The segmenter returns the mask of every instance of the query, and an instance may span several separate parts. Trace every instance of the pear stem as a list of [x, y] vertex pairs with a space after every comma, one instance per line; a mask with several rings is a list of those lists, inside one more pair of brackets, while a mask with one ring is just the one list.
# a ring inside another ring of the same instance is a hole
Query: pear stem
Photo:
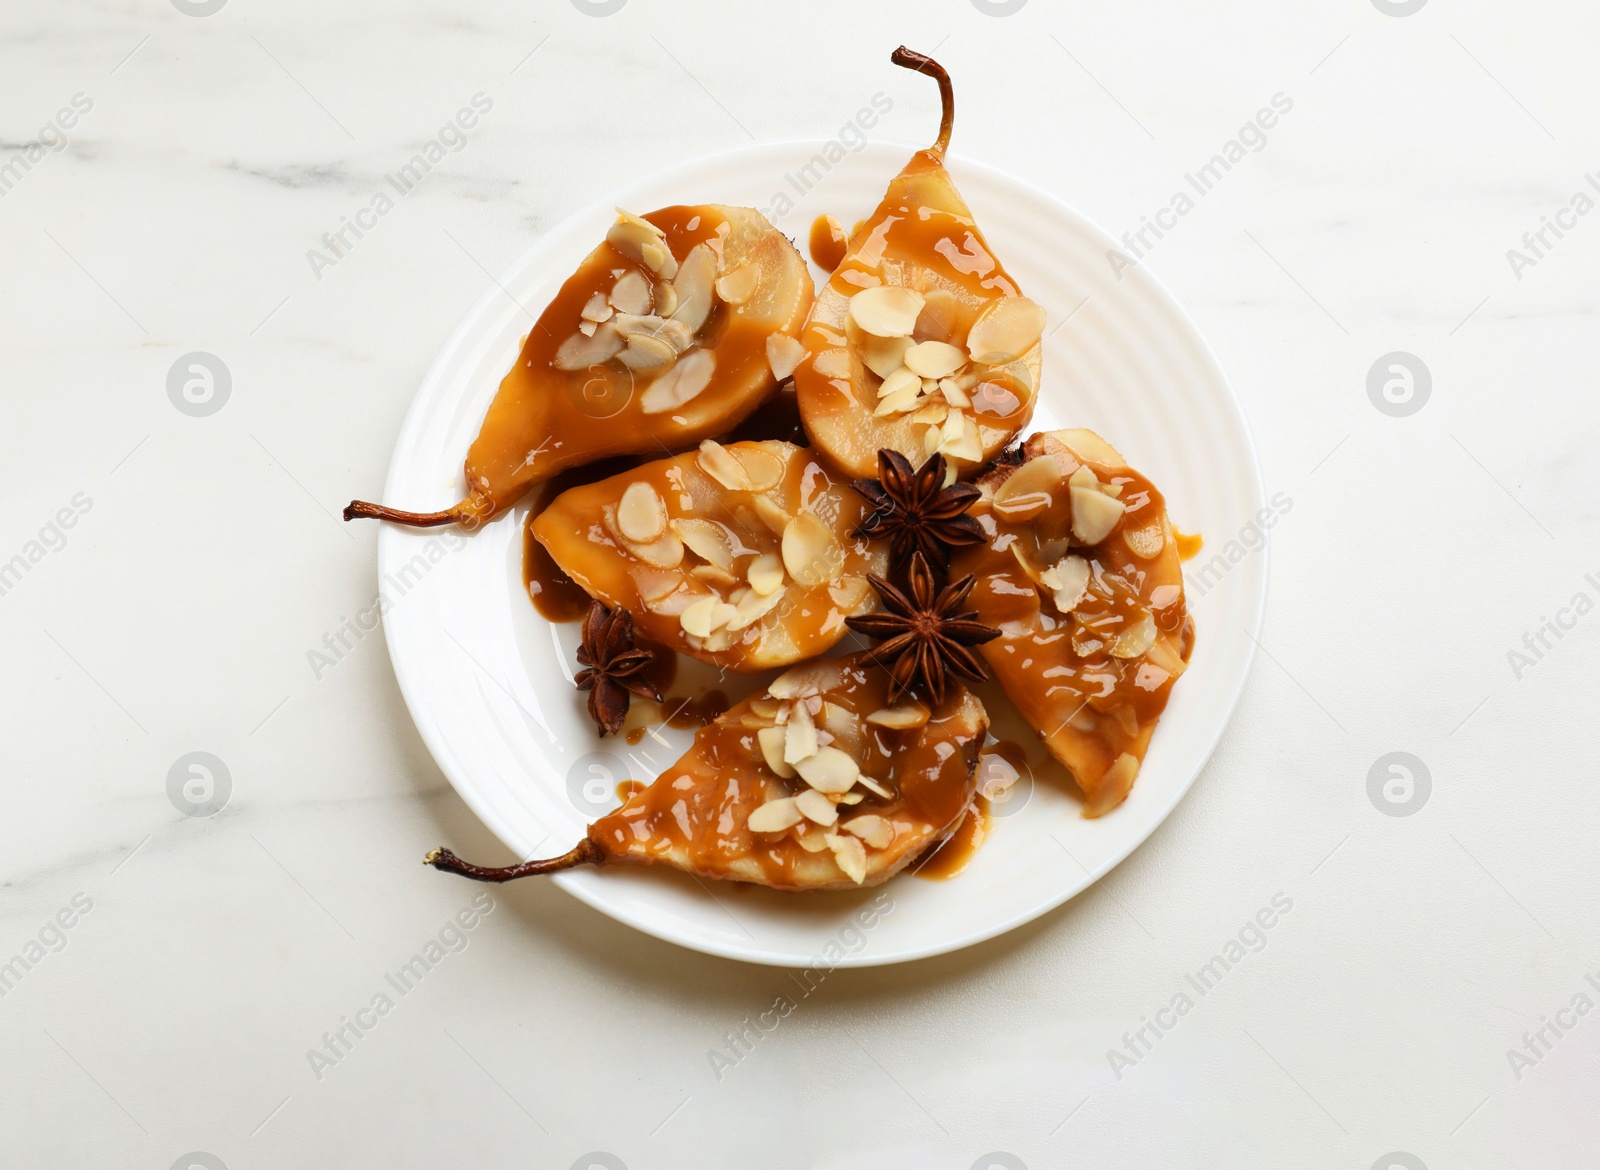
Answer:
[[953, 129], [954, 113], [953, 85], [947, 71], [930, 57], [901, 45], [892, 53], [891, 60], [894, 64], [923, 73], [935, 79], [939, 85], [942, 108], [942, 112], [939, 135], [929, 152], [942, 159], [948, 147]]
[[599, 847], [590, 839], [586, 837], [568, 852], [555, 858], [530, 860], [517, 865], [505, 867], [485, 867], [464, 861], [448, 849], [439, 846], [424, 857], [425, 864], [446, 872], [454, 873], [478, 881], [500, 883], [527, 876], [534, 876], [557, 872], [586, 864], [602, 864], [604, 856]]
[[379, 519], [416, 527], [434, 527], [456, 523], [460, 518], [458, 512], [453, 509], [430, 513], [419, 513], [400, 510], [364, 501], [352, 501], [343, 511], [343, 518], [347, 521], [359, 518]]

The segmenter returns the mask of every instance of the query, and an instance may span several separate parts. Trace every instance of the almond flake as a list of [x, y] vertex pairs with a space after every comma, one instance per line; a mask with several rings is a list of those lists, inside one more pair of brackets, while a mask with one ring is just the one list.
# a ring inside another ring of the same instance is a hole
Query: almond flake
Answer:
[[769, 801], [750, 812], [747, 823], [750, 831], [760, 833], [772, 833], [781, 832], [799, 823], [802, 819], [802, 812], [796, 799], [792, 797], [785, 797]]
[[973, 361], [983, 365], [1006, 365], [1020, 358], [1038, 343], [1046, 323], [1045, 311], [1027, 297], [1007, 296], [990, 301], [978, 315], [969, 332], [967, 346]]
[[710, 313], [717, 264], [715, 255], [704, 242], [690, 249], [672, 285], [677, 304], [670, 316], [683, 324], [693, 333], [699, 333]]
[[805, 818], [824, 827], [832, 826], [838, 820], [838, 812], [833, 802], [820, 792], [813, 789], [807, 789], [793, 798], [796, 807]]
[[732, 491], [751, 491], [751, 481], [742, 463], [725, 447], [713, 440], [707, 439], [700, 444], [697, 462], [704, 471], [725, 488]]
[[849, 315], [862, 330], [879, 337], [903, 337], [911, 334], [924, 303], [922, 295], [914, 290], [899, 286], [879, 286], [862, 290], [849, 299]]
[[1156, 640], [1157, 630], [1153, 619], [1149, 613], [1143, 613], [1139, 620], [1122, 632], [1117, 638], [1112, 647], [1111, 652], [1115, 657], [1123, 659], [1133, 659], [1143, 656], [1151, 647]]
[[1041, 583], [1053, 590], [1053, 601], [1058, 611], [1063, 614], [1069, 614], [1080, 605], [1087, 591], [1090, 577], [1090, 565], [1082, 556], [1071, 555], [1064, 558], [1045, 574], [1041, 575]]
[[766, 352], [769, 364], [775, 378], [781, 382], [790, 377], [806, 353], [804, 345], [797, 339], [785, 333], [775, 331], [766, 338]]
[[690, 604], [680, 615], [680, 625], [685, 633], [696, 637], [705, 638], [712, 632], [712, 617], [721, 600], [715, 595], [709, 595]]
[[841, 825], [843, 831], [862, 839], [865, 843], [879, 849], [887, 848], [894, 839], [895, 834], [893, 825], [889, 820], [879, 815], [870, 813], [857, 816]]
[[777, 607], [784, 598], [784, 593], [780, 590], [767, 595], [763, 595], [748, 589], [736, 604], [736, 616], [729, 621], [726, 628], [731, 632], [742, 630], [762, 619], [768, 613]]
[[824, 793], [837, 794], [848, 792], [859, 776], [859, 769], [854, 759], [846, 753], [830, 746], [820, 746], [814, 753], [795, 763], [796, 769], [804, 780], [813, 788]]
[[1033, 519], [1048, 508], [1052, 502], [1052, 489], [1060, 486], [1062, 478], [1059, 467], [1053, 457], [1046, 455], [1030, 459], [1015, 470], [994, 492], [993, 509], [1001, 517], [1009, 522], [1024, 523]]
[[931, 340], [914, 344], [907, 349], [904, 356], [905, 367], [925, 379], [940, 379], [954, 374], [967, 364], [967, 355], [962, 349], [943, 341]]
[[732, 545], [726, 529], [719, 523], [697, 518], [682, 518], [671, 522], [672, 529], [684, 542], [687, 547], [704, 561], [730, 575], [733, 563]]
[[757, 495], [752, 501], [757, 517], [774, 535], [781, 537], [791, 518], [789, 514], [768, 497]]
[[862, 332], [858, 352], [864, 364], [881, 378], [887, 378], [904, 365], [904, 354], [913, 342], [907, 337], [885, 338]]
[[649, 483], [640, 481], [630, 484], [622, 494], [617, 510], [617, 524], [622, 535], [629, 540], [638, 543], [649, 543], [659, 537], [666, 528], [667, 516], [665, 503], [657, 492]]
[[857, 779], [858, 783], [872, 793], [884, 799], [892, 799], [893, 795], [890, 790], [872, 778], [862, 774]]
[[603, 322], [611, 317], [614, 311], [605, 293], [597, 291], [590, 298], [581, 312], [581, 317], [591, 323]]
[[773, 698], [781, 700], [793, 700], [817, 695], [834, 681], [837, 675], [837, 668], [830, 664], [817, 662], [804, 664], [793, 668], [778, 677], [769, 685], [767, 693]]
[[673, 534], [668, 532], [647, 544], [623, 540], [623, 546], [634, 556], [645, 563], [659, 569], [674, 569], [680, 565], [683, 557], [683, 543]]
[[762, 727], [757, 734], [760, 748], [767, 767], [780, 778], [788, 779], [796, 776], [794, 769], [784, 760], [785, 730], [782, 726]]
[[904, 704], [898, 706], [880, 709], [869, 714], [865, 719], [868, 723], [893, 729], [906, 729], [922, 727], [927, 723], [930, 716], [928, 709], [918, 704]]
[[1070, 492], [1072, 509], [1072, 531], [1076, 540], [1085, 545], [1096, 545], [1108, 537], [1121, 519], [1126, 509], [1121, 501], [1112, 499], [1096, 490], [1073, 486]]
[[747, 263], [732, 271], [721, 276], [715, 283], [716, 292], [723, 301], [733, 305], [743, 304], [753, 295], [759, 283], [760, 271], [754, 263]]
[[790, 576], [801, 586], [810, 587], [825, 584], [838, 576], [843, 564], [843, 551], [831, 528], [813, 513], [803, 513], [791, 520], [784, 530], [781, 542], [782, 559]]
[[866, 874], [866, 859], [864, 846], [858, 838], [837, 834], [828, 834], [825, 839], [834, 856], [839, 868], [853, 881], [858, 885], [863, 884]]
[[785, 762], [793, 766], [815, 754], [818, 750], [816, 730], [808, 708], [805, 704], [796, 704], [785, 727], [785, 737], [784, 756]]
[[880, 385], [877, 392], [880, 399], [886, 398], [896, 394], [909, 387], [916, 387], [920, 393], [921, 384], [920, 377], [910, 370], [902, 366], [890, 372]]
[[647, 372], [667, 367], [676, 360], [677, 355], [670, 343], [652, 334], [636, 332], [628, 335], [628, 345], [617, 356], [622, 363], [636, 372]]
[[783, 477], [784, 461], [760, 444], [734, 446], [730, 451], [743, 467], [752, 491], [763, 492], [775, 487]]
[[623, 335], [608, 322], [597, 329], [593, 335], [575, 333], [564, 341], [557, 351], [552, 363], [558, 369], [570, 371], [586, 369], [590, 366], [602, 363], [617, 355], [625, 343]]
[[642, 274], [636, 270], [630, 270], [619, 279], [609, 295], [609, 302], [618, 312], [637, 315], [649, 313], [652, 307], [652, 299], [649, 285]]
[[785, 577], [783, 563], [778, 555], [771, 553], [763, 553], [752, 560], [747, 570], [747, 578], [752, 589], [756, 593], [762, 596], [770, 595], [782, 587]]
[[640, 408], [644, 414], [659, 414], [677, 408], [700, 394], [709, 383], [715, 366], [715, 356], [711, 351], [701, 349], [688, 354], [670, 370], [656, 379], [640, 397]]
[[829, 596], [835, 605], [848, 616], [856, 616], [872, 608], [873, 591], [865, 578], [861, 576], [851, 575], [829, 585]]

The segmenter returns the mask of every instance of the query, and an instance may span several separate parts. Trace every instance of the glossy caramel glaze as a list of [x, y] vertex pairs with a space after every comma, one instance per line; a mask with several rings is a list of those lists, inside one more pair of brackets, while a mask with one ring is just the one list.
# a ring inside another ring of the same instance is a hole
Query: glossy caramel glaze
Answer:
[[[1054, 459], [1058, 475], [1043, 512], [1024, 521], [1008, 520], [995, 508], [995, 494], [1020, 467], [1002, 466], [979, 481], [985, 495], [970, 509], [988, 535], [985, 543], [961, 550], [953, 559], [952, 575], [976, 574], [978, 581], [969, 601], [981, 621], [1002, 631], [980, 650], [1009, 699], [1084, 790], [1086, 817], [1102, 816], [1126, 798], [1175, 681], [1184, 671], [1193, 644], [1193, 623], [1186, 609], [1179, 554], [1162, 496], [1145, 477], [1125, 465], [1120, 455], [1092, 433], [1067, 431], [1033, 436], [1024, 447], [1026, 457]], [[1117, 487], [1126, 510], [1114, 531], [1087, 549], [1071, 534], [1072, 510], [1067, 480], [1081, 466], [1088, 466], [1102, 484]], [[1090, 586], [1070, 615], [1058, 611], [1052, 592], [1030, 569], [1053, 564], [1069, 553], [1089, 561]], [[1130, 657], [1121, 636], [1138, 627], [1147, 614], [1154, 623], [1154, 638], [1142, 653]]]
[[[806, 787], [803, 779], [780, 779], [766, 764], [758, 739], [760, 729], [774, 725], [770, 710], [779, 704], [760, 690], [698, 733], [691, 749], [647, 788], [590, 826], [588, 836], [608, 861], [667, 863], [707, 878], [752, 882], [784, 890], [848, 888], [884, 881], [912, 861], [961, 818], [973, 800], [975, 768], [988, 720], [975, 696], [956, 686], [922, 727], [893, 730], [863, 722], [865, 716], [886, 707], [887, 675], [859, 658], [819, 661], [801, 668], [817, 681], [813, 695], [797, 700], [835, 708], [818, 716], [818, 724], [840, 733], [831, 743], [855, 757], [862, 771], [891, 793], [887, 798], [858, 788], [860, 803], [840, 807], [841, 821], [867, 813], [883, 817], [893, 826], [892, 842], [865, 850], [866, 870], [860, 883], [846, 876], [829, 847], [821, 847], [809, 822], [782, 833], [752, 833], [747, 823], [752, 812], [771, 799], [793, 795]], [[813, 852], [799, 839], [802, 828], [812, 834]]]
[[799, 253], [758, 211], [742, 208], [708, 205], [668, 207], [641, 217], [662, 230], [673, 256], [681, 262], [695, 245], [715, 241], [724, 258], [718, 272], [754, 263], [762, 274], [755, 293], [745, 302], [731, 306], [718, 298], [693, 347], [714, 352], [715, 369], [709, 384], [698, 395], [667, 413], [645, 413], [641, 400], [660, 373], [634, 372], [616, 356], [575, 371], [556, 367], [558, 349], [578, 332], [584, 308], [596, 294], [609, 294], [623, 275], [638, 273], [659, 303], [662, 276], [602, 241], [563, 285], [528, 334], [515, 365], [503, 380], [465, 462], [468, 497], [459, 507], [459, 519], [481, 523], [511, 505], [528, 487], [565, 469], [611, 455], [682, 449], [726, 430], [750, 413], [777, 384], [767, 360], [766, 340], [774, 331], [796, 336], [812, 298], [811, 278]]
[[812, 261], [824, 271], [830, 273], [837, 269], [845, 255], [849, 242], [839, 221], [832, 215], [823, 214], [816, 217], [809, 232], [808, 249]]
[[533, 536], [533, 522], [547, 504], [568, 488], [619, 473], [638, 463], [635, 457], [620, 457], [569, 469], [536, 487], [538, 496], [524, 523], [523, 538], [523, 581], [525, 589], [537, 612], [550, 622], [581, 621], [588, 611], [591, 599], [554, 561]]
[[[657, 461], [593, 484], [574, 488], [558, 497], [534, 522], [533, 533], [561, 569], [594, 598], [632, 610], [638, 635], [708, 663], [744, 672], [791, 664], [824, 652], [846, 634], [845, 617], [872, 609], [877, 601], [864, 575], [886, 571], [886, 543], [851, 537], [867, 507], [849, 486], [834, 481], [808, 451], [779, 441], [718, 446]], [[683, 614], [697, 602], [711, 597], [735, 605], [752, 591], [746, 586], [754, 561], [765, 554], [785, 564], [779, 596], [758, 619], [736, 631], [719, 630], [707, 638], [686, 631]], [[728, 551], [723, 574], [684, 542], [642, 545], [623, 538], [618, 515], [624, 493], [636, 484], [648, 485], [663, 508], [668, 533], [708, 530]], [[784, 552], [787, 521], [829, 534], [826, 554], [797, 567]], [[716, 459], [741, 461], [756, 474], [750, 490], [730, 488], [710, 473]]]
[[967, 868], [987, 839], [992, 828], [988, 802], [979, 796], [975, 796], [962, 818], [948, 836], [932, 844], [911, 866], [909, 872], [925, 880], [944, 881], [957, 877]]

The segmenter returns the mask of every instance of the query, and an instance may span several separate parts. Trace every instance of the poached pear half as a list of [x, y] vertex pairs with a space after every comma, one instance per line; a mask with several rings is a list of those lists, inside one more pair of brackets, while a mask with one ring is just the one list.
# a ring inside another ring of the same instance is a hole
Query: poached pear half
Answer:
[[788, 377], [801, 352], [797, 338], [814, 293], [802, 256], [758, 211], [735, 206], [671, 206], [640, 217], [622, 211], [603, 241], [564, 284], [527, 335], [516, 363], [501, 383], [465, 460], [466, 497], [446, 511], [419, 514], [355, 500], [345, 510], [345, 520], [367, 516], [421, 527], [457, 523], [476, 528], [511, 506], [529, 488], [564, 470], [610, 456], [681, 450], [739, 424]]
[[576, 848], [559, 857], [498, 869], [475, 866], [440, 848], [427, 856], [429, 865], [477, 879], [497, 882], [590, 864], [665, 864], [705, 878], [750, 882], [788, 891], [850, 889], [885, 882], [957, 827], [973, 802], [978, 759], [989, 721], [982, 705], [972, 693], [955, 684], [938, 704], [887, 701], [888, 675], [860, 656], [849, 659], [824, 659], [791, 669], [699, 731], [690, 750], [652, 783], [594, 822]]
[[801, 337], [806, 353], [793, 373], [802, 421], [813, 444], [848, 477], [871, 477], [881, 448], [897, 450], [916, 466], [932, 453], [941, 452], [962, 477], [983, 465], [1016, 436], [1032, 416], [1040, 374], [1044, 311], [1023, 294], [993, 253], [944, 165], [953, 122], [953, 92], [948, 74], [929, 58], [901, 47], [892, 62], [936, 78], [944, 110], [937, 142], [916, 154], [892, 182], [874, 214], [854, 231], [843, 259], [815, 301]]

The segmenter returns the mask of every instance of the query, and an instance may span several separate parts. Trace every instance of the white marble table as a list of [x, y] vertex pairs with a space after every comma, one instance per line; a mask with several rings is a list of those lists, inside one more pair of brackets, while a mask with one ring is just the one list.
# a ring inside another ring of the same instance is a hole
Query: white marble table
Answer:
[[[1594, 386], [1600, 216], [1569, 211], [1599, 165], [1592, 4], [1429, 5], [1402, 17], [1369, 0], [1317, 6], [1011, 2], [1002, 17], [967, 1], [766, 5], [635, 0], [600, 18], [577, 3], [292, 4], [129, 2], [6, 6], [0, 13], [1, 673], [0, 963], [0, 1116], [8, 1166], [701, 1167], [1545, 1167], [1590, 1165], [1600, 1046], [1600, 974], [1593, 757], [1600, 562]], [[1200, 322], [1247, 404], [1280, 516], [1263, 648], [1240, 713], [1196, 789], [1149, 843], [1093, 890], [1026, 930], [942, 960], [833, 975], [729, 1066], [710, 1059], [792, 987], [786, 973], [708, 958], [639, 936], [536, 881], [483, 893], [415, 864], [431, 844], [501, 856], [422, 749], [396, 689], [381, 635], [340, 633], [372, 596], [375, 530], [339, 524], [337, 507], [380, 486], [396, 429], [422, 371], [465, 307], [543, 229], [641, 172], [754, 139], [827, 138], [877, 90], [895, 101], [875, 136], [916, 143], [929, 133], [934, 95], [885, 61], [900, 41], [937, 52], [958, 78], [957, 149], [1056, 191], [1117, 234], [1165, 222], [1139, 249]], [[1171, 1029], [1135, 1035], [1274, 900], [1273, 922]], [[167, 792], [197, 751], [223, 764], [229, 791], [194, 792], [187, 816]], [[1226, 172], [1193, 176], [1278, 94], [1289, 105]], [[1390, 363], [1425, 365], [1432, 393], [1409, 415], [1381, 394]], [[443, 158], [381, 215], [362, 211], [430, 140]], [[1432, 788], [1368, 797], [1396, 751], [1422, 761]], [[447, 945], [403, 993], [389, 979], [441, 932]], [[209, 389], [168, 372], [192, 352], [227, 370]], [[481, 94], [470, 130], [445, 128]]]

